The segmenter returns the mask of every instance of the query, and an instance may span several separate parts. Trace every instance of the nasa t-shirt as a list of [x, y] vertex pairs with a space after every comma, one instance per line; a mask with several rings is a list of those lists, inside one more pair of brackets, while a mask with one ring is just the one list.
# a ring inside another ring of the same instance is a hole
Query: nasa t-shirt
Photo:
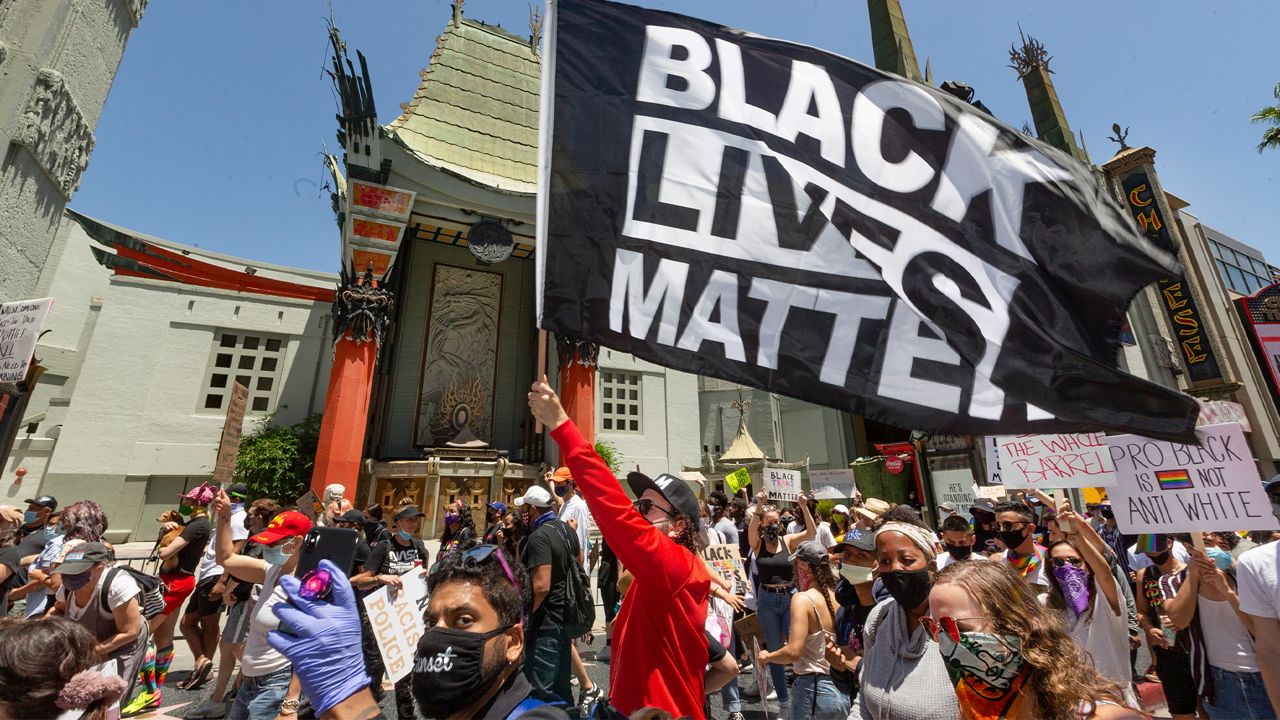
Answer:
[[407, 546], [402, 543], [402, 539], [397, 536], [393, 537], [373, 548], [365, 565], [365, 569], [376, 575], [402, 575], [412, 570], [415, 566], [426, 562], [427, 554], [425, 546], [420, 539], [413, 538]]

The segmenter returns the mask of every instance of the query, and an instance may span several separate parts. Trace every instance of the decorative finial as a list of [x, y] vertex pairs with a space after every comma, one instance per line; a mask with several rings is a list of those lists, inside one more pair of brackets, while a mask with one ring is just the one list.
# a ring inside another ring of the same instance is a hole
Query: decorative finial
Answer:
[[745, 423], [745, 416], [747, 409], [751, 406], [752, 402], [744, 398], [742, 390], [738, 389], [738, 399], [730, 403], [731, 407], [738, 411], [740, 414], [740, 420]]
[[1122, 151], [1131, 148], [1127, 144], [1127, 137], [1129, 133], [1129, 128], [1127, 127], [1122, 131], [1118, 123], [1113, 123], [1112, 128], [1115, 136], [1108, 136], [1108, 139], [1120, 145], [1120, 150]]
[[1053, 73], [1048, 64], [1052, 58], [1048, 53], [1044, 45], [1033, 37], [1026, 36], [1018, 24], [1021, 43], [1020, 49], [1017, 45], [1011, 46], [1010, 55], [1011, 63], [1009, 67], [1015, 70], [1020, 78], [1024, 78], [1036, 69], [1043, 68], [1046, 72]]
[[927, 57], [926, 61], [924, 83], [931, 86], [934, 85], [934, 81], [931, 66], [931, 58]]
[[452, 23], [456, 26], [460, 25], [463, 15], [463, 7], [465, 0], [455, 0], [452, 6], [453, 13]]
[[530, 2], [529, 9], [530, 43], [535, 56], [539, 51], [544, 25], [544, 15], [541, 7]]

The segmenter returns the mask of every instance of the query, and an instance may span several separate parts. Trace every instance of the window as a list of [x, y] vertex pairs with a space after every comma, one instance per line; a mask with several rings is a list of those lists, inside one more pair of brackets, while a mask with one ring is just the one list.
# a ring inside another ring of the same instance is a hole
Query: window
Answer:
[[599, 375], [600, 399], [600, 425], [602, 431], [637, 433], [642, 432], [641, 394], [642, 386], [640, 374], [606, 370], [602, 370]]
[[280, 364], [287, 345], [286, 338], [245, 335], [216, 330], [202, 398], [198, 412], [226, 412], [234, 383], [244, 384], [249, 391], [247, 410], [254, 413], [274, 412], [277, 399], [275, 390], [280, 384]]
[[1251, 294], [1264, 287], [1271, 285], [1274, 281], [1265, 262], [1210, 239], [1209, 244], [1217, 259], [1216, 263], [1220, 276], [1229, 290], [1240, 294]]

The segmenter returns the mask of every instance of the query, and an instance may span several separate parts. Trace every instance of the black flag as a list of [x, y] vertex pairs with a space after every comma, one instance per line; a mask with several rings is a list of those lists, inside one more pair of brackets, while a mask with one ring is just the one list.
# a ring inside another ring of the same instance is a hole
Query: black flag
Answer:
[[677, 369], [714, 376], [854, 412], [894, 426], [969, 434], [1112, 429], [1171, 439], [1190, 440], [1198, 410], [1194, 399], [1117, 370], [1118, 333], [1129, 301], [1144, 286], [1179, 270], [1174, 256], [1146, 242], [1085, 166], [939, 91], [813, 48], [754, 36], [683, 16], [598, 0], [555, 0], [543, 60], [538, 234], [539, 326], [557, 333], [580, 337]]

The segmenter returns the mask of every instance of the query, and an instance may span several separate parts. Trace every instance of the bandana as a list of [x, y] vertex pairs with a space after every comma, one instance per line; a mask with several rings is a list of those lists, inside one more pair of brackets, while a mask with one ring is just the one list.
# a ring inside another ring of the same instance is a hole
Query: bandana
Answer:
[[876, 532], [876, 536], [889, 532], [898, 532], [904, 535], [922, 550], [930, 560], [936, 558], [938, 541], [935, 534], [917, 525], [903, 522], [891, 521], [883, 524]]
[[1053, 568], [1052, 572], [1064, 599], [1066, 605], [1074, 614], [1078, 618], [1084, 614], [1089, 604], [1089, 571], [1068, 564]]
[[1007, 552], [1005, 556], [1008, 563], [1024, 579], [1030, 574], [1037, 570], [1042, 564], [1045, 550], [1042, 546], [1035, 544], [1033, 554], [1023, 557], [1015, 557]]
[[976, 632], [968, 633], [962, 632], [957, 643], [946, 632], [939, 635], [939, 649], [945, 660], [948, 673], [953, 683], [964, 720], [1001, 720], [1018, 716], [1022, 699], [1021, 691], [1031, 669], [1026, 666], [1020, 651], [1021, 641], [1019, 637]]

